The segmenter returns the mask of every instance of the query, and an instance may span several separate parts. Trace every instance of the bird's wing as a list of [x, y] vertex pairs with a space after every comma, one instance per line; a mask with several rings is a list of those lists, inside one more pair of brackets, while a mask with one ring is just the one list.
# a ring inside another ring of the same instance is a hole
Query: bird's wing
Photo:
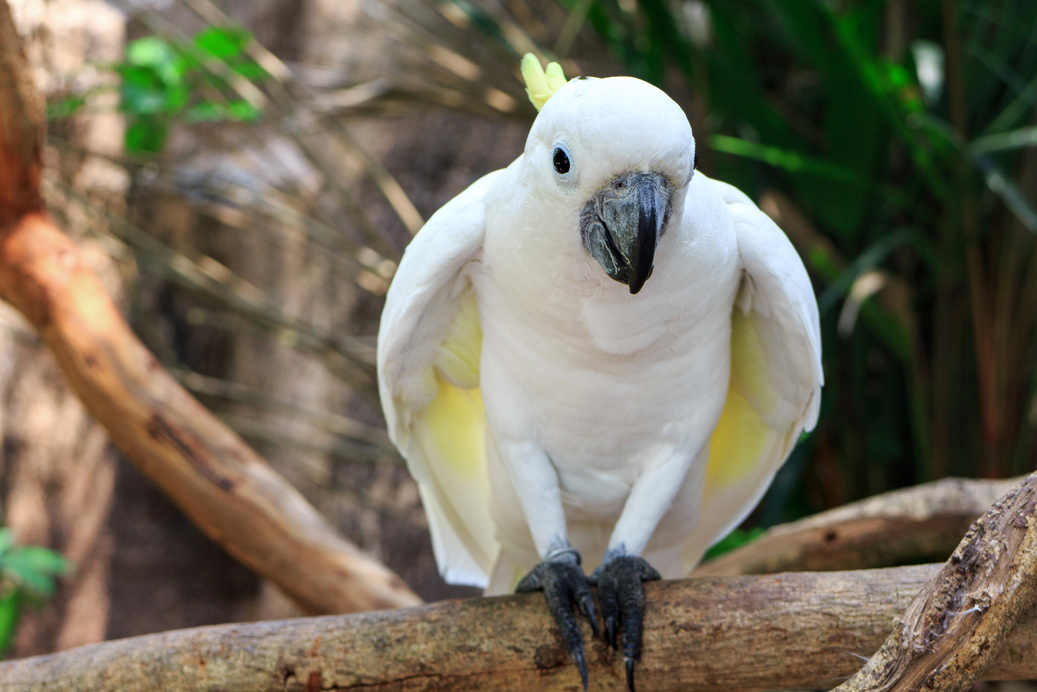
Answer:
[[732, 314], [731, 371], [728, 396], [718, 425], [712, 436], [700, 523], [681, 555], [689, 570], [709, 545], [738, 525], [759, 501], [779, 468], [788, 456], [804, 430], [812, 430], [818, 417], [823, 380], [818, 308], [806, 269], [787, 237], [746, 195], [729, 185], [714, 180], [732, 218], [743, 270], [742, 281]]
[[388, 293], [378, 336], [378, 375], [380, 394], [390, 437], [406, 458], [411, 473], [417, 480], [429, 522], [435, 556], [443, 577], [449, 582], [484, 586], [500, 551], [489, 509], [489, 493], [484, 436], [484, 415], [479, 388], [481, 333], [478, 310], [465, 267], [480, 254], [485, 232], [485, 194], [497, 172], [482, 178], [434, 214], [408, 246]]

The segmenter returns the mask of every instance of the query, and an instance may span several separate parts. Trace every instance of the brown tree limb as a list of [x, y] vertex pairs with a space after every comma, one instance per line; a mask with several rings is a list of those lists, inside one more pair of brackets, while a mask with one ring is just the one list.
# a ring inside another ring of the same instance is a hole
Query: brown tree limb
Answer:
[[415, 605], [421, 600], [390, 570], [349, 543], [288, 483], [238, 437], [189, 395], [137, 339], [74, 243], [56, 227], [39, 200], [40, 143], [43, 130], [42, 113], [5, 0], [0, 1], [0, 205], [0, 297], [18, 309], [40, 333], [74, 390], [110, 435], [114, 443], [167, 493], [194, 523], [240, 561], [275, 583], [309, 612], [331, 613]]
[[[0, 688], [21, 691], [61, 689], [93, 690], [216, 689], [228, 690], [473, 689], [522, 690], [579, 689], [578, 673], [566, 654], [540, 594], [445, 602], [397, 611], [220, 626], [174, 631], [93, 645], [55, 654], [0, 664]], [[833, 686], [860, 666], [862, 655], [879, 644], [892, 621], [940, 566], [931, 565], [880, 570], [693, 579], [646, 584], [645, 652], [637, 671], [639, 689], [651, 690], [819, 689]], [[1011, 653], [1001, 655], [989, 669], [990, 679], [1017, 679], [1037, 676], [1037, 620], [1030, 618], [1010, 636]], [[587, 650], [592, 690], [625, 690], [623, 660], [597, 639]], [[589, 627], [583, 623], [585, 641], [591, 641]]]
[[691, 576], [711, 576], [773, 573], [785, 571], [815, 571], [875, 568], [930, 561], [941, 561], [951, 554], [972, 523], [1023, 479], [983, 480], [948, 478], [927, 484], [885, 494], [843, 506], [802, 520], [772, 528], [758, 540], [702, 565]]
[[41, 169], [41, 152], [43, 141], [43, 100], [33, 81], [9, 8], [4, 0], [0, 9], [0, 223], [7, 223], [27, 212], [43, 209], [39, 186]]
[[1037, 598], [1037, 472], [995, 503], [987, 513], [974, 523], [949, 560], [914, 599], [882, 646], [861, 671], [839, 688], [840, 692], [855, 692], [867, 690], [913, 690], [917, 689], [956, 690], [968, 689], [984, 669], [994, 670], [998, 664], [989, 664], [1002, 651], [1014, 652], [1009, 635], [1021, 618], [1032, 611]]

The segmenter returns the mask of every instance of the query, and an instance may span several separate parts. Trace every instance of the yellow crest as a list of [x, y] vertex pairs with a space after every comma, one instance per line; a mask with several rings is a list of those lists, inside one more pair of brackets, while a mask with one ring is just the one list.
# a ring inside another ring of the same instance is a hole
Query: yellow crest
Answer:
[[539, 59], [531, 53], [526, 53], [522, 59], [521, 64], [521, 73], [526, 86], [526, 92], [537, 111], [541, 110], [546, 101], [567, 82], [560, 64], [556, 62], [550, 62], [545, 69], [541, 67]]

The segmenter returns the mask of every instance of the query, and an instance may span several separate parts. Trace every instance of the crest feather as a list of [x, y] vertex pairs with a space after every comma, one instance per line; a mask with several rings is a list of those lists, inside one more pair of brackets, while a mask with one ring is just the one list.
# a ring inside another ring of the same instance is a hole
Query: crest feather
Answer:
[[558, 62], [549, 62], [545, 70], [536, 56], [527, 52], [521, 60], [521, 73], [526, 86], [526, 92], [537, 111], [541, 110], [546, 101], [567, 82], [562, 68]]

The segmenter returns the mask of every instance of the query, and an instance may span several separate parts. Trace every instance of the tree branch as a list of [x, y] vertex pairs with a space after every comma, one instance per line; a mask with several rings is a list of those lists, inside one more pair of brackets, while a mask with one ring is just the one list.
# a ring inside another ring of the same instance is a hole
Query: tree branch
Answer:
[[114, 443], [165, 491], [193, 522], [240, 561], [278, 585], [309, 612], [330, 613], [413, 605], [421, 601], [395, 574], [341, 537], [305, 499], [237, 436], [190, 396], [137, 339], [74, 243], [58, 229], [40, 203], [38, 183], [43, 125], [39, 94], [33, 87], [6, 1], [0, 2], [0, 297], [15, 306], [38, 330], [69, 382], [89, 410], [108, 431]]
[[[26, 691], [57, 689], [97, 690], [208, 689], [243, 690], [377, 689], [528, 690], [578, 689], [579, 679], [539, 593], [446, 602], [403, 610], [180, 630], [88, 646], [56, 654], [0, 664], [0, 688]], [[860, 666], [861, 655], [878, 645], [892, 620], [939, 567], [932, 565], [856, 572], [798, 573], [766, 576], [710, 578], [646, 584], [645, 652], [637, 671], [639, 687], [654, 690], [816, 689], [831, 687]], [[994, 679], [1037, 677], [1037, 621], [1029, 619], [1010, 636], [1012, 654], [1001, 656], [990, 669]], [[593, 690], [625, 690], [623, 661], [597, 639], [587, 650]], [[583, 622], [584, 641], [591, 641], [589, 627]]]
[[39, 189], [43, 135], [43, 101], [33, 82], [9, 8], [4, 0], [0, 9], [0, 223], [7, 223], [27, 212], [42, 209], [43, 204]]
[[1001, 664], [988, 665], [1003, 650], [1015, 655], [1014, 642], [1006, 647], [1006, 641], [1019, 619], [1032, 611], [1037, 598], [1037, 473], [1033, 473], [1001, 499], [971, 527], [949, 560], [914, 599], [883, 645], [860, 672], [839, 688], [840, 692], [855, 692], [867, 690], [914, 690], [923, 687], [936, 690], [966, 690], [984, 669], [993, 670]]
[[785, 571], [866, 569], [945, 559], [955, 548], [972, 523], [1023, 479], [993, 480], [947, 478], [935, 482], [877, 496], [771, 529], [760, 539], [702, 565], [691, 576], [711, 576], [773, 573]]

